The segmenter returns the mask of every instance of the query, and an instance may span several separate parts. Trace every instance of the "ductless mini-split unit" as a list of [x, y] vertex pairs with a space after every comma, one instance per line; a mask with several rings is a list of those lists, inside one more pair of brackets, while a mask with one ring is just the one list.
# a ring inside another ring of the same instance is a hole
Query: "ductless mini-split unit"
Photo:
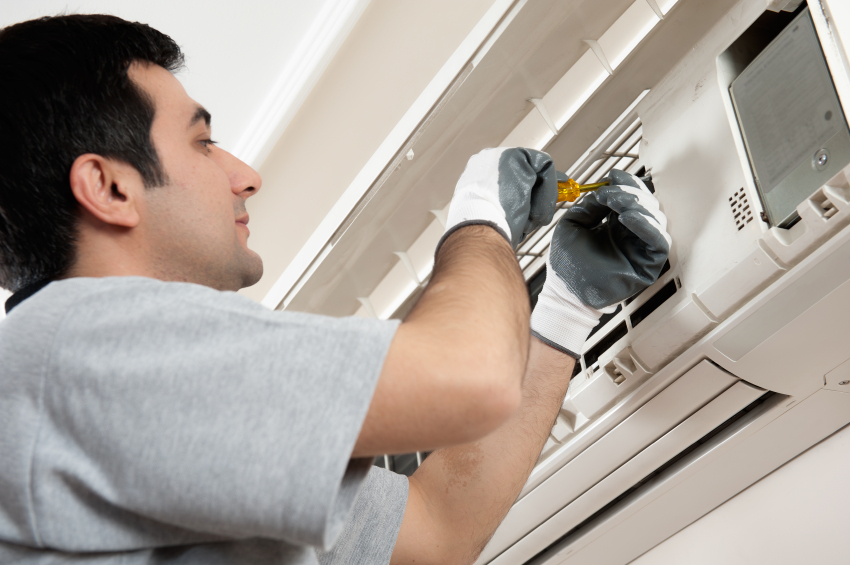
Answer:
[[[519, 498], [477, 562], [481, 564], [626, 564], [850, 421], [850, 349], [845, 320], [850, 319], [850, 138], [845, 109], [850, 107], [850, 59], [843, 46], [850, 38], [850, 11], [842, 1], [658, 0], [498, 1], [401, 122], [267, 297], [270, 306], [336, 315], [401, 317], [411, 308], [429, 277], [452, 189], [468, 157], [486, 146], [518, 145], [549, 151], [557, 166], [581, 182], [594, 182], [613, 168], [650, 174], [673, 240], [669, 262], [658, 281], [605, 316], [587, 341], [564, 403], [539, 460]], [[552, 226], [530, 234], [517, 252], [533, 301], [542, 284]]]

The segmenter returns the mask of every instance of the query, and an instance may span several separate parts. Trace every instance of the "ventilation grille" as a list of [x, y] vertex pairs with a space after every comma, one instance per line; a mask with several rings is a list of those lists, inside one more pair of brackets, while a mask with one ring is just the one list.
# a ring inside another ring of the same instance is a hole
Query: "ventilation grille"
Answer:
[[417, 452], [413, 453], [391, 455], [387, 454], [378, 456], [374, 458], [373, 465], [379, 467], [389, 470], [402, 475], [411, 476], [427, 457], [431, 452]]
[[[642, 125], [639, 119], [633, 119], [621, 134], [599, 154], [599, 158], [582, 171], [573, 171], [572, 176], [581, 184], [597, 182], [604, 177], [614, 168], [640, 176], [646, 173], [639, 159], [638, 148], [642, 138]], [[544, 264], [554, 228], [562, 215], [572, 203], [563, 202], [558, 205], [553, 221], [548, 226], [542, 227], [528, 234], [517, 250], [517, 258], [527, 281], [539, 273]]]
[[[664, 275], [672, 269], [669, 260], [664, 266], [656, 283], [648, 288], [618, 305], [615, 311], [602, 317], [599, 323], [590, 333], [587, 340], [596, 342], [576, 363], [573, 376], [589, 369], [599, 371], [598, 359], [603, 355], [645, 318], [675, 294], [680, 285], [674, 274]], [[645, 168], [640, 161], [638, 150], [642, 137], [642, 125], [639, 118], [632, 116], [623, 120], [620, 135], [599, 144], [593, 157], [570, 175], [581, 184], [597, 182], [608, 175], [611, 169], [615, 168], [640, 176], [645, 175]], [[530, 233], [518, 247], [517, 256], [527, 282], [532, 309], [545, 280], [545, 260], [551, 241], [554, 228], [562, 215], [572, 203], [559, 203], [553, 222]], [[654, 187], [649, 183], [648, 189], [654, 192]], [[631, 305], [637, 298], [640, 304]]]
[[[668, 279], [663, 275], [671, 268], [667, 262], [658, 282], [644, 290], [638, 295], [642, 300], [647, 296], [649, 297], [643, 303], [636, 307], [626, 304], [624, 308], [618, 307], [617, 312], [613, 318], [606, 320], [604, 316], [591, 334], [598, 332], [603, 335], [592, 347], [581, 356], [580, 361], [583, 370], [590, 369], [594, 372], [600, 369], [598, 360], [621, 339], [633, 330], [635, 326], [646, 318], [676, 294], [681, 285], [680, 281], [675, 277]], [[617, 314], [622, 311], [622, 315]]]
[[[593, 328], [588, 338], [589, 341], [597, 333], [601, 334], [594, 345], [581, 356], [574, 369], [573, 376], [588, 369], [595, 371], [601, 370], [597, 361], [621, 339], [627, 335], [639, 324], [676, 294], [681, 285], [679, 278], [667, 273], [672, 269], [668, 260], [663, 267], [656, 283], [634, 296], [619, 304], [613, 313], [602, 315], [597, 326]], [[529, 281], [528, 286], [530, 300], [533, 307], [545, 281], [546, 269], [544, 268]], [[615, 379], [615, 384], [619, 384]]]
[[740, 188], [733, 195], [729, 197], [730, 208], [738, 231], [742, 230], [746, 225], [753, 220], [752, 209], [749, 202], [744, 188]]

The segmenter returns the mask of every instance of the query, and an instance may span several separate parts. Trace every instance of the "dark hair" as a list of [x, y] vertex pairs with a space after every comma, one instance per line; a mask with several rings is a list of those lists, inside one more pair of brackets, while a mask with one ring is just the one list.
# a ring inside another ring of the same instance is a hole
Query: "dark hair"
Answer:
[[173, 71], [183, 66], [183, 53], [171, 38], [148, 26], [105, 15], [65, 15], [28, 21], [0, 29], [0, 286], [13, 291], [33, 282], [60, 277], [70, 269], [74, 260], [79, 207], [71, 191], [69, 181], [70, 168], [77, 157], [88, 152], [125, 162], [138, 169], [147, 187], [163, 185], [166, 179], [149, 135], [156, 108], [148, 96], [130, 80], [127, 71], [132, 62], [148, 62]]

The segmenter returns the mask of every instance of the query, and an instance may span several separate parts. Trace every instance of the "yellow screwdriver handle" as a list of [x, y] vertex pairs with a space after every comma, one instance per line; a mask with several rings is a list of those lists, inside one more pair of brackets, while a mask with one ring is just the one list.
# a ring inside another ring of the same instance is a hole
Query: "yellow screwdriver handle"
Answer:
[[610, 184], [610, 180], [606, 179], [602, 182], [583, 185], [579, 185], [573, 178], [569, 178], [565, 181], [558, 181], [558, 197], [557, 202], [575, 202], [580, 196], [583, 193], [595, 190], [600, 187]]

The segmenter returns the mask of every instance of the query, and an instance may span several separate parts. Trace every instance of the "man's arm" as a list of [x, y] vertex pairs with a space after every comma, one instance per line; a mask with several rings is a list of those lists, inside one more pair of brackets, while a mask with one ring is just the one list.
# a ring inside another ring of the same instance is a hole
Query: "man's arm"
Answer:
[[547, 261], [547, 277], [531, 319], [532, 338], [521, 407], [505, 426], [478, 442], [441, 450], [432, 454], [410, 479], [408, 501], [392, 560], [394, 564], [470, 564], [475, 560], [507, 512], [531, 472], [563, 400], [574, 363], [588, 335], [605, 311], [656, 281], [669, 252], [670, 239], [666, 232], [666, 219], [654, 197], [638, 178], [619, 171], [608, 174], [616, 184], [585, 196], [565, 212], [554, 229]]
[[474, 562], [518, 495], [538, 458], [565, 395], [575, 359], [532, 337], [527, 370], [522, 388], [521, 408], [502, 427], [478, 442], [439, 450], [428, 457], [410, 479], [408, 501], [391, 564], [465, 564]]
[[365, 421], [353, 453], [353, 457], [391, 453], [421, 451], [475, 441], [495, 429], [516, 410], [521, 398], [521, 381], [528, 354], [529, 314], [527, 291], [512, 248], [501, 234], [489, 226], [471, 225], [454, 231], [440, 247], [431, 281], [418, 303], [398, 329], [389, 351]]
[[498, 427], [515, 411], [521, 400], [521, 382], [528, 354], [529, 328], [527, 290], [513, 251], [525, 234], [552, 221], [558, 192], [556, 173], [550, 156], [539, 151], [517, 148], [487, 149], [472, 157], [458, 182], [447, 218], [447, 229], [439, 248], [431, 281], [416, 306], [401, 325], [391, 345], [364, 423], [353, 452], [353, 457], [427, 450], [475, 441]]

